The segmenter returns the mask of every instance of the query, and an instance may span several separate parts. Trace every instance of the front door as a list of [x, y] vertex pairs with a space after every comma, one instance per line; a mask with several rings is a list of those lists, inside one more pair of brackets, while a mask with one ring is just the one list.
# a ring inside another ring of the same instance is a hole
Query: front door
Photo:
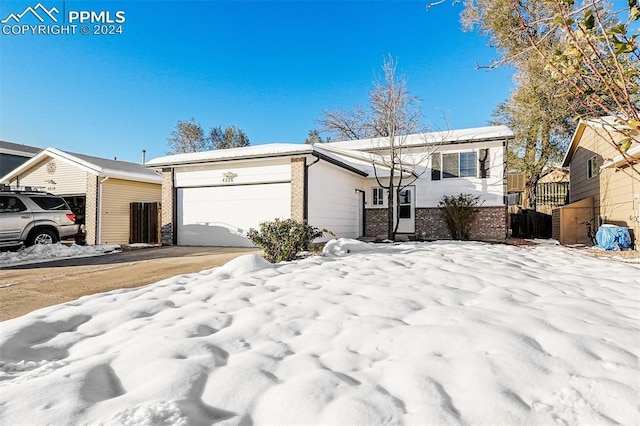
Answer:
[[409, 186], [400, 191], [397, 201], [397, 204], [395, 212], [398, 219], [398, 226], [397, 233], [408, 233], [412, 234], [415, 233], [415, 186]]

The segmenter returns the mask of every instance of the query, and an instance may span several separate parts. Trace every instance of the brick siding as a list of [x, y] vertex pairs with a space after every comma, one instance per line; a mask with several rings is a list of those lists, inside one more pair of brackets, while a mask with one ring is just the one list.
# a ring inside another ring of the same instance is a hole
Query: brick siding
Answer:
[[174, 229], [173, 207], [175, 201], [173, 198], [174, 191], [173, 184], [173, 174], [171, 168], [166, 168], [162, 170], [162, 187], [161, 210], [161, 237], [163, 245], [173, 245]]
[[305, 187], [304, 183], [305, 169], [305, 158], [291, 158], [291, 218], [298, 221], [304, 221], [304, 195]]
[[381, 208], [377, 209], [365, 209], [365, 237], [375, 237], [384, 236], [385, 239], [387, 235], [387, 220], [388, 212], [386, 208]]
[[98, 177], [87, 172], [87, 185], [85, 207], [85, 215], [86, 243], [90, 245], [96, 244], [97, 220], [97, 197]]
[[[476, 218], [476, 222], [472, 228], [470, 237], [472, 240], [489, 241], [504, 241], [506, 237], [506, 207], [478, 207], [479, 212]], [[415, 239], [422, 239], [422, 233], [425, 232], [425, 238], [429, 240], [447, 239], [451, 239], [451, 235], [444, 220], [441, 215], [439, 208], [416, 208], [415, 211], [416, 220]], [[366, 236], [371, 237], [386, 236], [387, 228], [387, 209], [365, 209], [366, 232]]]

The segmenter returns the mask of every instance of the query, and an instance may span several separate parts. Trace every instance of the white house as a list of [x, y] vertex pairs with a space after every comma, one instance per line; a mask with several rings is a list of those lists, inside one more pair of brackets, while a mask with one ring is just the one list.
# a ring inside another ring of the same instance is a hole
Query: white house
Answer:
[[[341, 237], [375, 237], [387, 233], [387, 195], [378, 180], [386, 187], [389, 179], [389, 169], [384, 166], [387, 140], [383, 138], [310, 145], [292, 144], [270, 144], [224, 150], [172, 155], [148, 161], [147, 166], [163, 171], [162, 216], [164, 244], [250, 246], [250, 241], [245, 236], [248, 229], [278, 217], [305, 220], [311, 225], [329, 230]], [[399, 233], [412, 238], [440, 239], [450, 237], [437, 205], [444, 195], [472, 194], [480, 196], [482, 205], [472, 238], [488, 240], [504, 240], [506, 236], [505, 172], [506, 144], [514, 134], [503, 125], [477, 128], [410, 135], [403, 139], [403, 155], [416, 157], [418, 164], [415, 171], [403, 171], [401, 184], [404, 188], [399, 201]]]

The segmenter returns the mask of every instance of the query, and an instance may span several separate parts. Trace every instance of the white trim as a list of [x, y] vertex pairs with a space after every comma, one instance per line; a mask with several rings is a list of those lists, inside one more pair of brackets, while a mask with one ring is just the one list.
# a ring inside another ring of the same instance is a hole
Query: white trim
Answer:
[[313, 146], [304, 144], [289, 144], [276, 143], [272, 144], [267, 144], [236, 148], [189, 153], [178, 154], [155, 158], [146, 162], [145, 166], [155, 168], [160, 168], [164, 166], [172, 166], [233, 160], [243, 160], [253, 158], [259, 158], [298, 155], [311, 154], [313, 151]]
[[624, 155], [619, 155], [615, 157], [609, 161], [605, 162], [600, 166], [600, 170], [620, 165], [625, 164], [625, 158], [632, 161], [636, 161], [640, 160], [640, 145], [628, 150]]
[[34, 157], [37, 153], [21, 151], [13, 150], [12, 149], [0, 148], [0, 153], [3, 154], [15, 156], [19, 157], [28, 158]]
[[163, 178], [159, 175], [145, 174], [133, 172], [123, 171], [98, 166], [73, 155], [57, 149], [49, 147], [39, 153], [6, 175], [0, 178], [0, 182], [5, 181], [9, 181], [38, 164], [42, 160], [47, 157], [55, 159], [64, 162], [85, 172], [97, 176], [101, 175], [119, 179], [161, 184]]
[[97, 192], [97, 209], [96, 222], [97, 220], [96, 227], [96, 245], [101, 245], [101, 231], [102, 213], [102, 209], [103, 201], [102, 203], [103, 189], [103, 184], [110, 179], [106, 175], [103, 179], [98, 181]]

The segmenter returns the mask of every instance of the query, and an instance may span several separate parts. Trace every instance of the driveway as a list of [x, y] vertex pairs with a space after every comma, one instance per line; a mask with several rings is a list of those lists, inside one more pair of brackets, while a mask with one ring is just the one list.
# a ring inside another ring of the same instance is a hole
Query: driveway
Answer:
[[124, 288], [133, 288], [153, 283], [176, 275], [192, 273], [222, 265], [232, 259], [244, 254], [258, 252], [258, 249], [248, 248], [206, 247], [177, 247], [173, 246], [139, 249], [95, 257], [69, 259], [0, 269], [0, 321], [17, 317], [41, 308], [77, 299], [82, 296]]

